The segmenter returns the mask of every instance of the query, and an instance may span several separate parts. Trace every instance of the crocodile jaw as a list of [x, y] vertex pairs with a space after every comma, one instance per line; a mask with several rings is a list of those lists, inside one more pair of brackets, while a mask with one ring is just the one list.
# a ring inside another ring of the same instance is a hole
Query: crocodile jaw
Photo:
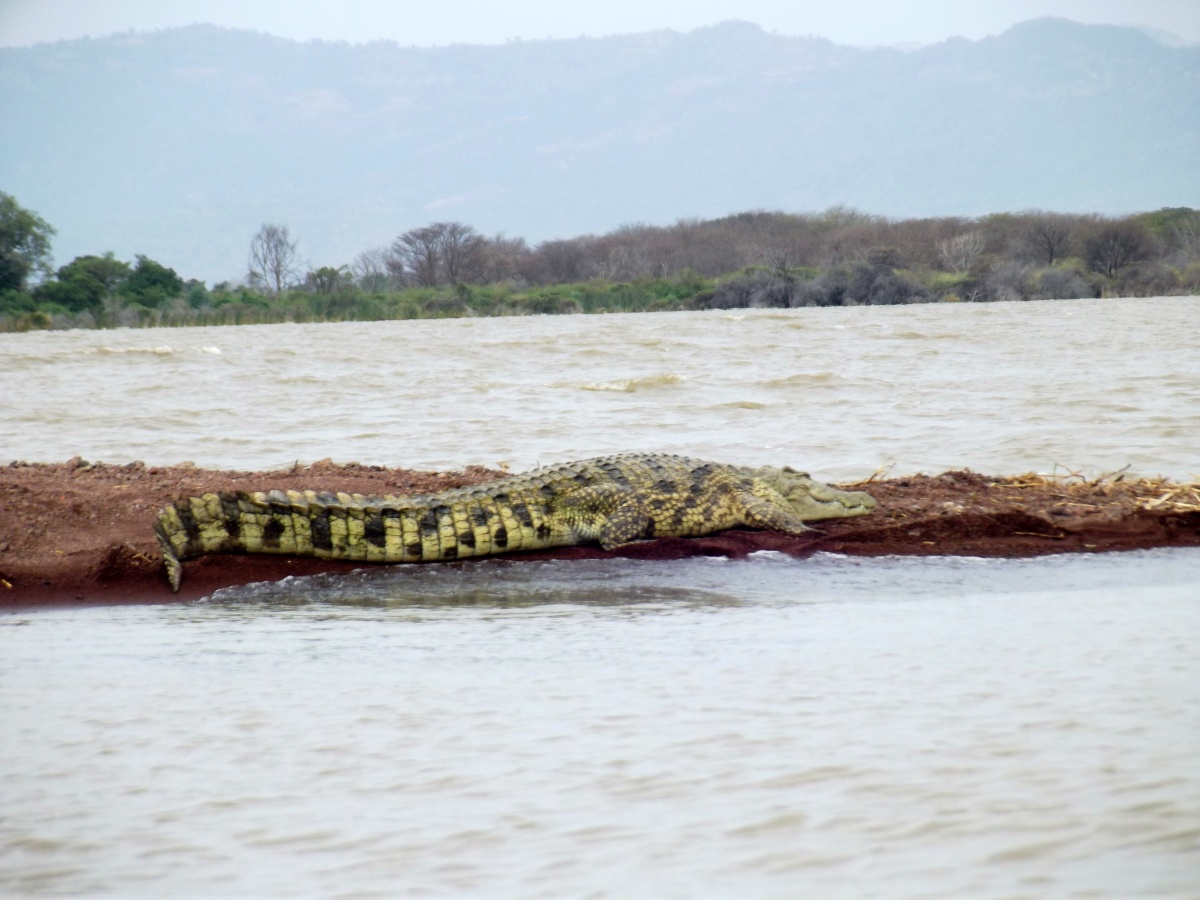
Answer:
[[755, 472], [756, 477], [768, 484], [785, 498], [796, 516], [805, 521], [813, 521], [866, 515], [876, 508], [876, 501], [869, 494], [859, 491], [842, 491], [813, 479], [806, 473], [798, 472], [789, 468], [766, 467]]

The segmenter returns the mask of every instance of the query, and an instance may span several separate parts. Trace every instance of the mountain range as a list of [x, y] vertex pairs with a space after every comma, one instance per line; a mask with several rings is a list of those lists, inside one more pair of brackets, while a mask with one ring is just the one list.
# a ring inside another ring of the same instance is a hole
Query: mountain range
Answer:
[[534, 241], [608, 230], [626, 223], [714, 217], [749, 209], [812, 211], [839, 204], [893, 217], [981, 214], [1028, 209], [1118, 214], [1167, 206], [1200, 206], [1200, 46], [1170, 46], [1136, 29], [1038, 18], [977, 42], [958, 38], [913, 50], [838, 46], [821, 38], [780, 36], [741, 21], [691, 31], [434, 48], [295, 41], [204, 25], [0, 50], [0, 188], [58, 228], [54, 250], [59, 265], [85, 253], [145, 254], [190, 277], [221, 281], [244, 274], [250, 239], [265, 221], [287, 225], [311, 266], [339, 265], [428, 221], [452, 220]]

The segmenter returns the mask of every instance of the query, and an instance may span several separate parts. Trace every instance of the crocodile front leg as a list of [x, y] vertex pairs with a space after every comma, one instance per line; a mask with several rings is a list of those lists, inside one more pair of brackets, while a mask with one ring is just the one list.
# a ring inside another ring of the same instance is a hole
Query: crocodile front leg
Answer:
[[653, 520], [637, 492], [631, 488], [615, 484], [601, 484], [583, 487], [565, 494], [554, 501], [554, 517], [567, 526], [572, 536], [571, 544], [598, 541], [603, 549], [609, 550], [654, 535]]
[[781, 496], [779, 504], [747, 491], [739, 492], [738, 499], [744, 511], [744, 524], [754, 528], [773, 530], [792, 535], [797, 535], [818, 530], [808, 526], [799, 518], [785, 508], [785, 502]]

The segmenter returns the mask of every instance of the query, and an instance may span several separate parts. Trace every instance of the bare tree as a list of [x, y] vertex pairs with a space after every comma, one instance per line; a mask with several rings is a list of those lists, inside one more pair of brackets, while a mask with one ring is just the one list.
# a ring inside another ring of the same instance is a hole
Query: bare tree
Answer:
[[260, 283], [273, 293], [279, 293], [294, 282], [300, 269], [300, 263], [297, 252], [297, 242], [291, 240], [288, 227], [265, 223], [251, 241], [249, 265], [251, 283]]
[[563, 283], [579, 281], [585, 279], [589, 260], [589, 248], [594, 239], [577, 238], [564, 240], [550, 240], [541, 242], [534, 251], [534, 260], [530, 268], [534, 275], [534, 280], [540, 283]]
[[616, 281], [631, 281], [641, 277], [653, 277], [655, 274], [653, 262], [647, 250], [641, 245], [623, 241], [612, 248], [601, 266], [602, 277]]
[[434, 227], [440, 229], [439, 246], [442, 276], [447, 283], [471, 282], [479, 279], [481, 270], [483, 239], [471, 226], [456, 222], [435, 223]]
[[870, 224], [854, 224], [831, 232], [826, 236], [824, 256], [826, 265], [856, 264], [865, 261], [871, 247], [876, 246], [880, 243], [876, 238], [877, 226]]
[[665, 260], [670, 274], [676, 274], [688, 270], [704, 275], [714, 275], [737, 268], [736, 248], [721, 238], [717, 229], [698, 219], [679, 219], [668, 228], [659, 230], [657, 256]]
[[531, 256], [531, 252], [524, 238], [507, 238], [502, 234], [498, 234], [493, 237], [482, 239], [479, 255], [480, 278], [486, 284], [519, 279]]
[[395, 274], [400, 274], [406, 283], [411, 283], [418, 286], [431, 287], [439, 284], [440, 269], [439, 264], [439, 252], [440, 230], [435, 224], [406, 232], [398, 237], [391, 247], [391, 258], [388, 268]]
[[741, 256], [755, 264], [764, 266], [778, 272], [786, 272], [793, 267], [800, 265], [803, 255], [796, 242], [785, 235], [760, 235], [757, 242], [749, 242], [739, 245]]
[[[389, 254], [387, 248], [376, 248], [359, 253], [351, 265], [351, 271], [359, 287], [365, 291], [374, 292], [384, 291], [393, 284], [393, 279], [389, 273]], [[401, 279], [396, 285], [403, 284]]]
[[1172, 226], [1171, 235], [1173, 241], [1182, 258], [1181, 262], [1186, 263], [1200, 258], [1200, 216], [1194, 216], [1188, 219], [1177, 222]]
[[939, 253], [949, 269], [955, 272], [967, 272], [975, 260], [984, 249], [984, 240], [982, 235], [978, 230], [967, 232], [938, 242]]
[[403, 233], [392, 243], [389, 267], [393, 272], [403, 272], [404, 279], [419, 286], [432, 287], [440, 284], [476, 281], [481, 275], [484, 240], [471, 226], [455, 222], [438, 222]]
[[1114, 277], [1121, 269], [1150, 255], [1152, 239], [1144, 227], [1128, 220], [1117, 220], [1102, 224], [1086, 239], [1086, 251], [1089, 264], [1094, 271], [1102, 272], [1109, 277]]
[[396, 245], [394, 244], [385, 250], [384, 262], [391, 284], [398, 290], [416, 283], [408, 269], [404, 258], [395, 249]]
[[1046, 266], [1052, 265], [1055, 260], [1066, 255], [1071, 237], [1071, 229], [1067, 220], [1061, 216], [1040, 214], [1029, 227], [1026, 236], [1026, 241], [1035, 252], [1039, 261], [1043, 260]]

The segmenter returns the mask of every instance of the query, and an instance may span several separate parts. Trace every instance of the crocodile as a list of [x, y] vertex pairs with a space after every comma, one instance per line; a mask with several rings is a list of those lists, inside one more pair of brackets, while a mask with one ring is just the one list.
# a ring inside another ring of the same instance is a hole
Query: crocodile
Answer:
[[547, 466], [480, 485], [420, 495], [372, 496], [304, 490], [211, 493], [181, 499], [162, 510], [154, 526], [173, 592], [180, 588], [183, 560], [213, 553], [265, 553], [384, 563], [443, 561], [596, 542], [608, 550], [642, 539], [702, 536], [739, 526], [799, 534], [812, 530], [804, 522], [868, 514], [876, 503], [867, 493], [837, 490], [789, 467], [743, 467], [666, 454], [630, 453]]

